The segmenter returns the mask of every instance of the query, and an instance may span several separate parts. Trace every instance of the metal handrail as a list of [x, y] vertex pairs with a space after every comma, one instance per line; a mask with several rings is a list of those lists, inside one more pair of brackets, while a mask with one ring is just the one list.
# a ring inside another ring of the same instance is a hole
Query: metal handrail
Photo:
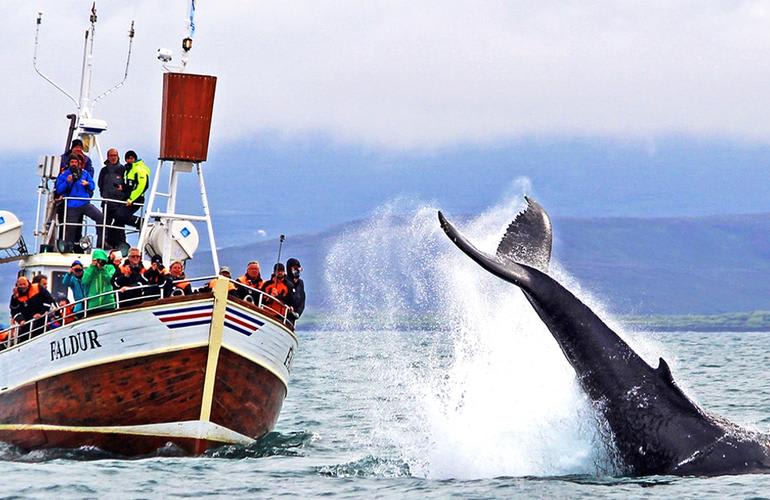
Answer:
[[[58, 329], [74, 321], [88, 318], [90, 314], [99, 313], [111, 310], [116, 310], [150, 300], [159, 299], [174, 298], [173, 294], [164, 298], [162, 289], [157, 294], [143, 295], [123, 300], [121, 305], [121, 289], [116, 289], [92, 296], [86, 297], [62, 307], [53, 307], [45, 314], [21, 324], [13, 324], [13, 317], [11, 326], [1, 331], [0, 336], [7, 333], [7, 339], [0, 341], [0, 350], [23, 344], [38, 336]], [[284, 311], [288, 311], [290, 307], [278, 299], [260, 290], [232, 279], [227, 279], [237, 287], [242, 287], [257, 293], [258, 299], [254, 306], [262, 310], [267, 311], [279, 318], [283, 324], [293, 327], [294, 323], [288, 316], [266, 305], [266, 299], [276, 302], [284, 307]], [[89, 301], [113, 294], [115, 305], [106, 307], [102, 305], [93, 307], [89, 310]], [[211, 276], [174, 280], [173, 283], [186, 282], [194, 283], [205, 282], [204, 286], [196, 289], [194, 293], [198, 293], [213, 279], [219, 276]], [[156, 287], [162, 287], [163, 284], [149, 284], [129, 287], [127, 291], [142, 291]], [[63, 314], [60, 319], [56, 314], [62, 310], [66, 311], [68, 307], [72, 311], [68, 314]], [[19, 332], [25, 324], [30, 324], [29, 329], [20, 334]], [[62, 322], [57, 326], [52, 326], [59, 318]], [[77, 304], [83, 306], [75, 313]]]
[[[79, 227], [85, 230], [84, 236], [88, 234], [88, 231], [91, 227], [97, 235], [101, 230], [101, 242], [105, 241], [107, 229], [116, 229], [125, 231], [126, 235], [139, 233], [139, 229], [134, 228], [130, 229], [123, 226], [118, 226], [106, 224], [107, 210], [102, 210], [102, 218], [101, 223], [96, 222], [88, 223], [84, 218], [82, 222], [67, 223], [68, 201], [73, 200], [77, 201], [100, 202], [103, 209], [107, 203], [126, 204], [125, 200], [97, 197], [74, 197], [70, 196], [58, 198], [58, 200], [63, 203], [64, 208], [61, 222], [57, 222], [58, 239], [63, 240], [66, 233], [66, 227]], [[138, 203], [134, 205], [141, 208], [137, 216], [142, 220], [145, 215], [145, 205]]]

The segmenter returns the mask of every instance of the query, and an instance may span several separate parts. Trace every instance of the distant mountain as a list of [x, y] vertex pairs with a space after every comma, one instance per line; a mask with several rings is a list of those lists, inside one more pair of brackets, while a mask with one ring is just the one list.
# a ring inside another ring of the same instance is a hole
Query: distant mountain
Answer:
[[[687, 218], [555, 218], [554, 223], [554, 258], [587, 289], [619, 314], [709, 314], [770, 309], [770, 214], [755, 215], [716, 216]], [[327, 307], [328, 288], [324, 275], [329, 250], [343, 234], [360, 231], [365, 222], [359, 221], [338, 226], [318, 234], [291, 237], [286, 241], [282, 260], [296, 256], [303, 264], [310, 307]], [[263, 263], [263, 276], [277, 256], [277, 242], [258, 242], [253, 244], [224, 248], [219, 253], [219, 259], [239, 274], [250, 259], [257, 258]], [[210, 256], [201, 253], [189, 267], [190, 274], [210, 273]]]
[[[554, 218], [554, 259], [586, 289], [599, 298], [618, 314], [646, 315], [653, 314], [713, 314], [770, 309], [770, 214], [680, 218]], [[281, 260], [298, 257], [303, 264], [309, 307], [317, 309], [329, 308], [329, 285], [326, 279], [346, 279], [345, 275], [327, 277], [327, 259], [334, 245], [349, 244], [346, 235], [366, 233], [368, 221], [361, 220], [336, 226], [317, 234], [289, 236], [284, 245]], [[255, 258], [262, 262], [263, 276], [267, 276], [278, 253], [277, 241], [261, 241], [250, 244], [226, 247], [219, 251], [220, 263], [231, 267], [236, 276], [242, 273], [247, 262]], [[210, 254], [202, 252], [188, 265], [188, 275], [199, 276], [213, 273]], [[16, 270], [16, 262], [0, 267], [0, 292], [7, 304]], [[405, 220], [394, 220], [390, 231], [409, 231], [399, 226]], [[349, 254], [356, 256], [354, 247]]]

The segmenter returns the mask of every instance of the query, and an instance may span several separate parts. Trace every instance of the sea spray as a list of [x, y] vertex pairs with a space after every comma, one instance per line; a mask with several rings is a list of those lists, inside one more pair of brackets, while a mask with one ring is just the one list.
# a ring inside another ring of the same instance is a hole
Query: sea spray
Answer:
[[[604, 474], [614, 472], [600, 423], [559, 348], [519, 289], [485, 272], [448, 242], [436, 222], [436, 208], [400, 200], [382, 207], [360, 227], [345, 234], [333, 246], [326, 260], [326, 277], [338, 311], [343, 319], [335, 328], [368, 330], [358, 347], [366, 354], [361, 361], [370, 379], [368, 386], [372, 426], [356, 437], [369, 443], [373, 456], [397, 454], [415, 476], [438, 479], [449, 478], [467, 479], [504, 476], [584, 474]], [[463, 230], [482, 250], [492, 253], [513, 216], [525, 206], [519, 195], [462, 224]], [[423, 348], [415, 363], [415, 348], [403, 326], [403, 317], [430, 314], [438, 328], [431, 334], [432, 344]], [[595, 310], [603, 308], [557, 265], [554, 272]], [[369, 353], [366, 335], [388, 335], [388, 348]], [[660, 350], [652, 343], [644, 344], [647, 360]]]

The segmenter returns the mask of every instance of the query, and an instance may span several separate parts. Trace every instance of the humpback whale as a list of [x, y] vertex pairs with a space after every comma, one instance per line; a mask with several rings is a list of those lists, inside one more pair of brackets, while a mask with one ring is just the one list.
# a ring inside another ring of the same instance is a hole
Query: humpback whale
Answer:
[[610, 429], [612, 442], [624, 473], [635, 476], [656, 475], [686, 475], [705, 476], [770, 472], [770, 436], [743, 428], [719, 416], [707, 412], [689, 398], [677, 385], [665, 360], [660, 358], [657, 368], [653, 368], [579, 299], [548, 274], [552, 240], [552, 228], [547, 212], [534, 200], [526, 196], [527, 207], [511, 222], [494, 256], [481, 252], [438, 211], [440, 225], [451, 241], [480, 266], [496, 276], [518, 286], [553, 336], [575, 372], [580, 385]]

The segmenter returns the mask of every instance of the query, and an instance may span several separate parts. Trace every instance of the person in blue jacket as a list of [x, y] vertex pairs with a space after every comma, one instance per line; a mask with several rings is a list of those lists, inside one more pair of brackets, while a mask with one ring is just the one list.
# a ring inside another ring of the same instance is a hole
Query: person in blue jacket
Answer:
[[[89, 172], [82, 169], [79, 159], [76, 155], [70, 155], [68, 163], [68, 167], [58, 175], [56, 182], [56, 196], [61, 197], [71, 197], [83, 199], [67, 199], [66, 204], [66, 221], [64, 240], [68, 242], [75, 242], [79, 237], [84, 214], [99, 224], [103, 224], [103, 214], [99, 209], [90, 203], [95, 187], [94, 179]], [[102, 231], [97, 231], [98, 237], [97, 247], [102, 248]]]
[[72, 264], [70, 270], [62, 279], [62, 284], [66, 287], [72, 290], [74, 301], [78, 303], [73, 307], [73, 312], [77, 313], [83, 310], [83, 303], [79, 302], [86, 297], [85, 288], [81, 281], [83, 276], [84, 268], [80, 260], [75, 260]]

